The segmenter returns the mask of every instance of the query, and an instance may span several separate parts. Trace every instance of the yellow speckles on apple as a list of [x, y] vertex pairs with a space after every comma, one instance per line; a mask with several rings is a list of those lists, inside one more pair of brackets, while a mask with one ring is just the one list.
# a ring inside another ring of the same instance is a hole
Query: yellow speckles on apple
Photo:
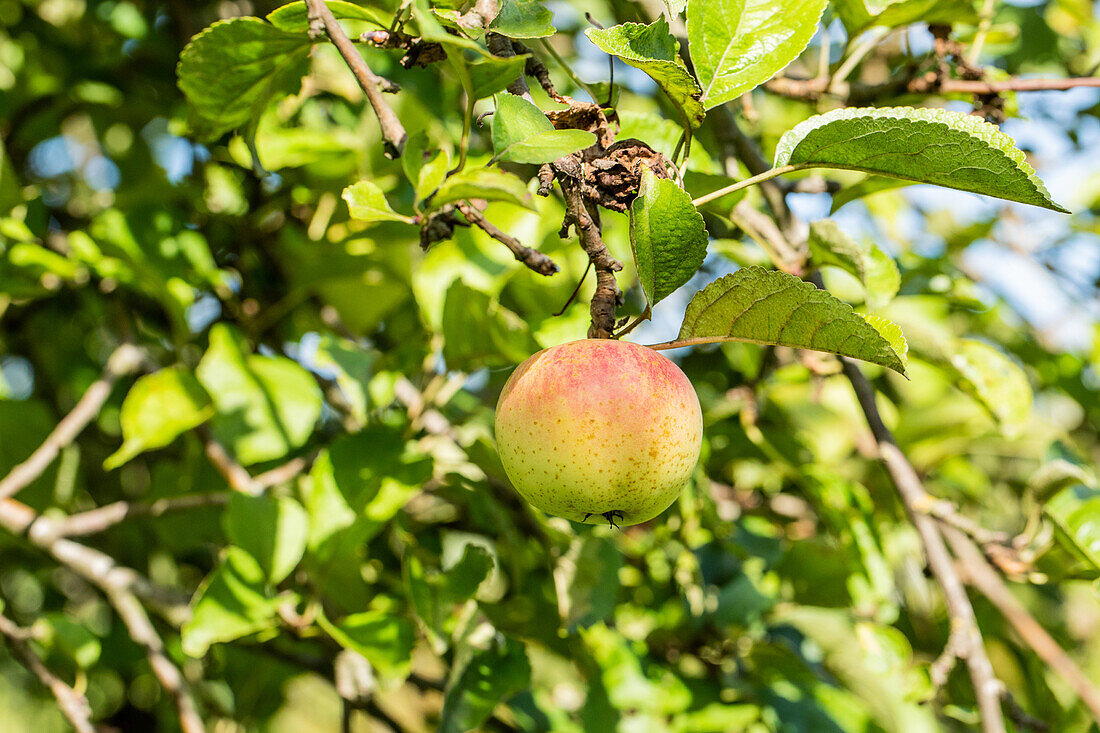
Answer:
[[675, 364], [654, 350], [635, 344], [614, 340], [588, 339], [555, 346], [533, 355], [516, 369], [501, 393], [496, 412], [497, 447], [506, 472], [519, 493], [538, 509], [579, 522], [602, 523], [606, 513], [615, 512], [615, 524], [632, 525], [652, 519], [673, 503], [697, 464], [702, 440], [702, 418], [698, 399], [689, 380]]

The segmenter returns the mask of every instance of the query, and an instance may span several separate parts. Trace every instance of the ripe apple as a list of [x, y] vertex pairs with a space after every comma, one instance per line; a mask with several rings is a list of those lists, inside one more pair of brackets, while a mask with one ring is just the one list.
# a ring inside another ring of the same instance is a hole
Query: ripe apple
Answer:
[[546, 512], [578, 522], [632, 525], [652, 519], [672, 504], [697, 464], [702, 440], [702, 417], [698, 398], [688, 378], [673, 362], [652, 349], [632, 343], [608, 339], [585, 339], [556, 346], [536, 353], [520, 365], [507, 381], [497, 404], [495, 426], [498, 449], [505, 471], [518, 491], [529, 503]]

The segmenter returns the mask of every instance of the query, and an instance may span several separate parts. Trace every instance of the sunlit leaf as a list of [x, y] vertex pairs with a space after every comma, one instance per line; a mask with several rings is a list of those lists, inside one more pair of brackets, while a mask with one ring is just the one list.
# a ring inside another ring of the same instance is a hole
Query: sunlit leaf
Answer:
[[973, 192], [1065, 212], [1064, 208], [1055, 203], [1013, 140], [994, 126], [975, 116], [934, 108], [840, 108], [804, 121], [786, 133], [778, 143], [774, 166], [822, 167], [856, 170]]
[[466, 731], [480, 729], [498, 703], [529, 686], [531, 675], [531, 668], [522, 643], [505, 637], [493, 639], [488, 649], [475, 652], [458, 675], [446, 689], [439, 730], [443, 733], [462, 733]]
[[998, 421], [1007, 436], [1016, 436], [1026, 426], [1031, 414], [1032, 391], [1026, 375], [1015, 362], [998, 349], [984, 342], [971, 339], [959, 339], [954, 342], [949, 359], [951, 365], [961, 378], [963, 388], [975, 396]]
[[309, 528], [309, 519], [307, 513], [298, 502], [289, 497], [274, 497], [267, 495], [255, 497], [235, 493], [231, 496], [225, 516], [226, 535], [233, 544], [250, 554], [261, 566], [269, 583], [273, 585], [278, 584], [292, 572], [302, 557], [306, 547]]
[[533, 209], [532, 198], [524, 182], [516, 176], [496, 168], [485, 167], [464, 170], [446, 179], [440, 186], [431, 200], [431, 207], [435, 209], [447, 203], [469, 199], [482, 199], [488, 201], [501, 201]]
[[276, 625], [279, 600], [266, 596], [263, 590], [264, 574], [259, 564], [246, 552], [238, 548], [228, 547], [220, 563], [207, 577], [199, 588], [192, 603], [192, 616], [181, 628], [182, 647], [185, 654], [192, 657], [203, 657], [211, 644], [231, 641]]
[[521, 97], [509, 94], [498, 95], [496, 109], [492, 119], [492, 135], [495, 157], [500, 160], [518, 163], [539, 164], [549, 162], [597, 143], [596, 135], [588, 131], [572, 129], [556, 130], [546, 116], [537, 106]]
[[307, 57], [312, 43], [307, 35], [286, 32], [258, 18], [242, 17], [217, 22], [194, 37], [181, 54], [178, 69], [178, 83], [193, 109], [205, 123], [203, 131], [209, 138], [257, 119], [269, 101], [278, 95], [296, 93], [307, 70]]
[[859, 279], [864, 288], [868, 305], [878, 307], [888, 302], [897, 292], [900, 285], [900, 275], [894, 260], [877, 247], [865, 241], [858, 242], [850, 237], [830, 218], [811, 222], [808, 242], [812, 262], [816, 265], [829, 265], [841, 268]]
[[[280, 6], [268, 14], [266, 18], [271, 24], [283, 31], [304, 33], [309, 30], [308, 8], [303, 0]], [[373, 8], [356, 4], [342, 0], [325, 0], [325, 3], [338, 21], [342, 19], [368, 21], [382, 27], [387, 27], [393, 18]]]
[[615, 55], [628, 64], [650, 75], [681, 111], [685, 123], [695, 128], [702, 122], [705, 112], [701, 102], [702, 92], [694, 78], [690, 74], [679, 55], [679, 44], [670, 33], [667, 21], [662, 17], [650, 24], [626, 23], [604, 29], [588, 29], [584, 32], [594, 44], [606, 53]]
[[875, 363], [905, 374], [903, 357], [877, 329], [845, 303], [826, 292], [789, 274], [754, 266], [741, 269], [712, 283], [697, 293], [688, 306], [678, 340], [703, 342], [729, 340], [788, 346], [827, 352]]
[[896, 28], [918, 22], [930, 24], [942, 24], [951, 25], [956, 23], [977, 24], [979, 19], [975, 4], [972, 0], [834, 0], [833, 6], [844, 25], [850, 37], [855, 37], [864, 29], [874, 26]]
[[121, 409], [120, 422], [124, 441], [122, 446], [104, 461], [104, 468], [109, 471], [122, 465], [141, 452], [167, 446], [179, 435], [203, 423], [215, 413], [209, 397], [192, 373], [181, 367], [171, 367], [138, 379], [127, 394]]
[[243, 351], [235, 333], [226, 324], [217, 324], [210, 332], [210, 346], [196, 369], [196, 376], [213, 399], [217, 412], [213, 420], [213, 431], [216, 437], [232, 449], [238, 460], [246, 465], [279, 458], [306, 442], [321, 414], [321, 390], [308, 372], [290, 359], [249, 354]]
[[397, 213], [390, 206], [382, 190], [373, 182], [366, 180], [362, 180], [344, 189], [342, 196], [348, 206], [349, 211], [352, 217], [365, 222], [384, 221], [398, 221], [412, 224], [412, 218]]
[[405, 618], [380, 611], [366, 611], [346, 616], [336, 622], [329, 621], [323, 614], [318, 617], [319, 624], [337, 643], [362, 655], [380, 672], [388, 677], [403, 678], [408, 675], [415, 641], [415, 629], [412, 623]]
[[819, 20], [827, 4], [827, 0], [689, 0], [687, 22], [689, 46], [697, 75], [703, 91], [702, 102], [707, 110], [733, 99], [765, 82], [797, 58], [806, 47], [816, 31]]

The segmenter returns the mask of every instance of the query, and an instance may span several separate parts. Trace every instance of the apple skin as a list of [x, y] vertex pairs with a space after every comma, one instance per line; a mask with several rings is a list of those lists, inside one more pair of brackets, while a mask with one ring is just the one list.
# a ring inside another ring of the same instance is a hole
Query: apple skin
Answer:
[[702, 418], [699, 400], [688, 378], [674, 363], [651, 348], [611, 339], [584, 339], [541, 350], [521, 364], [506, 382], [497, 405], [495, 427], [498, 451], [505, 470], [518, 492], [532, 505], [548, 513], [578, 522], [601, 523], [609, 521], [603, 514], [614, 511], [615, 524], [630, 525], [650, 520], [672, 505], [697, 464], [702, 440]]

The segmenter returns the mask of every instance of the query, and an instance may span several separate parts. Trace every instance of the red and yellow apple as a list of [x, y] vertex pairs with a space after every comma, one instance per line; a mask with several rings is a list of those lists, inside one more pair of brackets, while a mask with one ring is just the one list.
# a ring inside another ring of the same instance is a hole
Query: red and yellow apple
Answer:
[[542, 350], [522, 363], [508, 379], [497, 404], [495, 426], [498, 449], [505, 471], [519, 493], [532, 505], [548, 513], [578, 522], [632, 525], [654, 518], [674, 502], [697, 464], [702, 440], [702, 417], [698, 398], [688, 378], [674, 363], [651, 348], [611, 339], [584, 339]]

